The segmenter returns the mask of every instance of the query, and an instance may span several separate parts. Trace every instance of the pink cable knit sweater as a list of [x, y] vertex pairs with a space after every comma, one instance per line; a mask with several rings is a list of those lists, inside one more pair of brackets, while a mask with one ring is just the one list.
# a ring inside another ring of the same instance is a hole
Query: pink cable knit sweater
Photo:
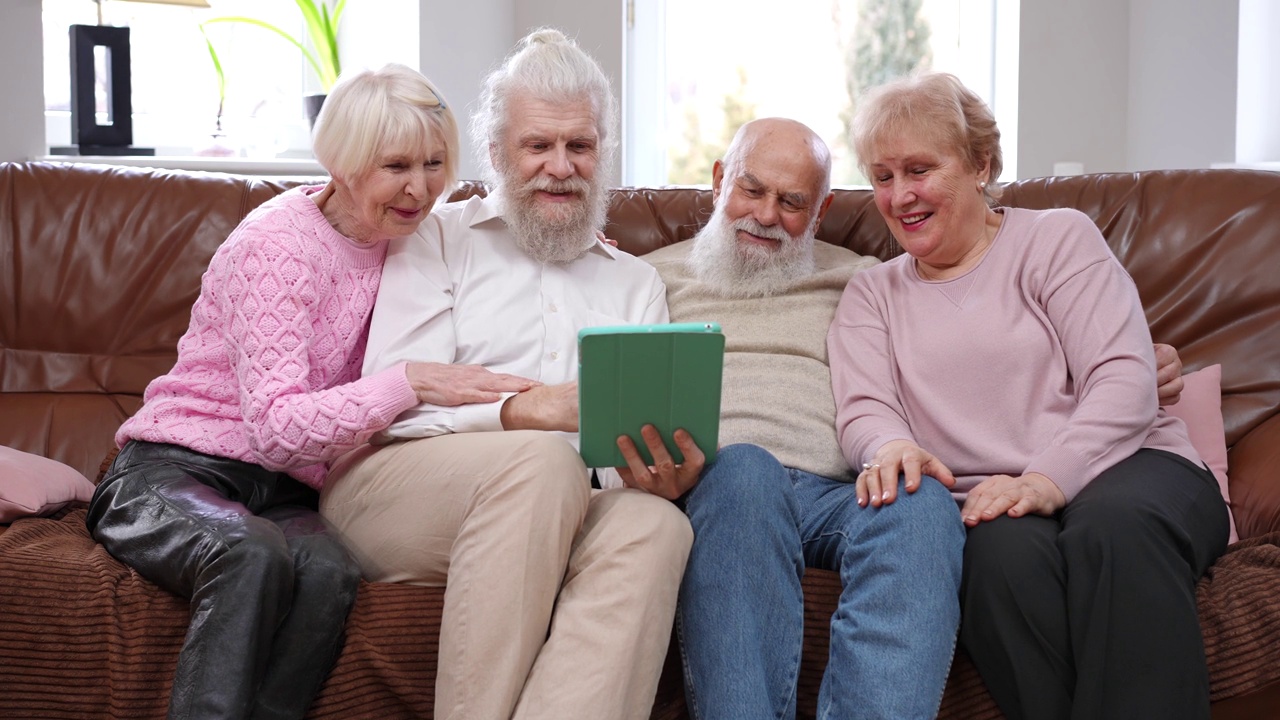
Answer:
[[172, 371], [148, 384], [142, 409], [119, 428], [115, 440], [120, 446], [130, 439], [180, 445], [200, 452], [245, 461], [288, 474], [319, 490], [327, 474], [325, 462], [366, 441], [374, 433], [387, 427], [399, 413], [418, 404], [402, 364], [365, 378], [360, 377], [370, 314], [378, 290], [387, 243], [360, 245], [336, 232], [309, 196], [322, 187], [292, 189], [252, 211], [215, 254], [203, 277], [201, 293], [193, 307], [190, 327], [178, 343], [178, 359]]

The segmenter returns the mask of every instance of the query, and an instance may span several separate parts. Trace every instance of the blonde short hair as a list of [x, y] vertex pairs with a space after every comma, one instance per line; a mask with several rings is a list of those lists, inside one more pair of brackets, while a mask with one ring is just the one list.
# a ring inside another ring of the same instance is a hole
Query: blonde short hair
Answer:
[[999, 130], [991, 110], [982, 99], [952, 74], [935, 72], [922, 74], [889, 82], [871, 89], [858, 100], [852, 127], [854, 145], [862, 171], [869, 176], [869, 161], [878, 146], [903, 132], [919, 132], [967, 161], [972, 171], [989, 161], [987, 183], [984, 192], [989, 203], [994, 204], [1001, 192], [996, 183], [1003, 169]]
[[341, 77], [324, 102], [312, 134], [312, 147], [317, 160], [335, 180], [350, 182], [373, 166], [382, 148], [396, 145], [427, 142], [432, 135], [444, 144], [446, 151], [444, 166], [446, 181], [445, 196], [457, 181], [460, 145], [458, 127], [454, 114], [436, 87], [419, 72], [404, 65], [392, 63], [376, 70], [364, 70]]

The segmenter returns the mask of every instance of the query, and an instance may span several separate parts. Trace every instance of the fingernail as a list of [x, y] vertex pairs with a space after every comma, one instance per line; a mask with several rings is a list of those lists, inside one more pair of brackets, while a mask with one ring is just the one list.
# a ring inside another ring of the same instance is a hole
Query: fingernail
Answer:
[[867, 503], [867, 500], [863, 498], [859, 498], [857, 502], [860, 507], [865, 507]]
[[890, 492], [887, 490], [882, 493], [881, 499], [884, 500], [888, 500], [890, 496]]

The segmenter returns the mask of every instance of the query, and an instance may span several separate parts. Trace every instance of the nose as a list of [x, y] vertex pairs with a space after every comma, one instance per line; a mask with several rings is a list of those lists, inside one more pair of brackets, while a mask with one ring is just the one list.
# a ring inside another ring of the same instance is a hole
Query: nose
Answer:
[[894, 183], [892, 193], [892, 203], [895, 208], [904, 208], [912, 203], [917, 199], [913, 189], [904, 183]]
[[551, 151], [547, 161], [545, 167], [548, 174], [557, 179], [563, 180], [573, 176], [575, 173], [575, 168], [566, 147], [558, 146]]
[[416, 199], [420, 200], [425, 198], [428, 192], [427, 172], [422, 167], [411, 171], [408, 175], [404, 190], [405, 194]]
[[764, 226], [769, 227], [777, 225], [780, 220], [780, 211], [777, 199], [771, 196], [767, 196], [759, 201], [754, 209], [753, 216], [757, 222]]

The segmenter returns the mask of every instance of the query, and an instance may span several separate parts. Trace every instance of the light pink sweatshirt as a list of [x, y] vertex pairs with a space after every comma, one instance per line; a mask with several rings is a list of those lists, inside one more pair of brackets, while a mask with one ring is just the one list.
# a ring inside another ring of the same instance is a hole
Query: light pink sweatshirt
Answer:
[[287, 473], [318, 490], [326, 480], [326, 463], [389, 425], [399, 413], [418, 404], [402, 364], [366, 378], [360, 376], [370, 317], [379, 284], [387, 243], [359, 244], [337, 233], [310, 197], [320, 186], [287, 191], [251, 212], [216, 252], [202, 279], [201, 292], [192, 309], [190, 327], [178, 343], [178, 359], [171, 372], [152, 381], [144, 393], [144, 407], [117, 430], [116, 441], [120, 446], [130, 439], [180, 445], [203, 453], [245, 461]]
[[953, 492], [961, 496], [990, 475], [1040, 472], [1055, 482], [1070, 501], [1095, 476], [1144, 447], [1170, 451], [1200, 464], [1182, 423], [1157, 408], [1154, 354], [1150, 334], [1134, 284], [1089, 218], [1076, 210], [1003, 209], [1004, 221], [985, 257], [964, 276], [944, 281], [924, 281], [908, 254], [856, 274], [846, 288], [827, 337], [840, 443], [850, 467], [861, 467], [885, 442], [908, 439], [938, 457], [958, 478]]

